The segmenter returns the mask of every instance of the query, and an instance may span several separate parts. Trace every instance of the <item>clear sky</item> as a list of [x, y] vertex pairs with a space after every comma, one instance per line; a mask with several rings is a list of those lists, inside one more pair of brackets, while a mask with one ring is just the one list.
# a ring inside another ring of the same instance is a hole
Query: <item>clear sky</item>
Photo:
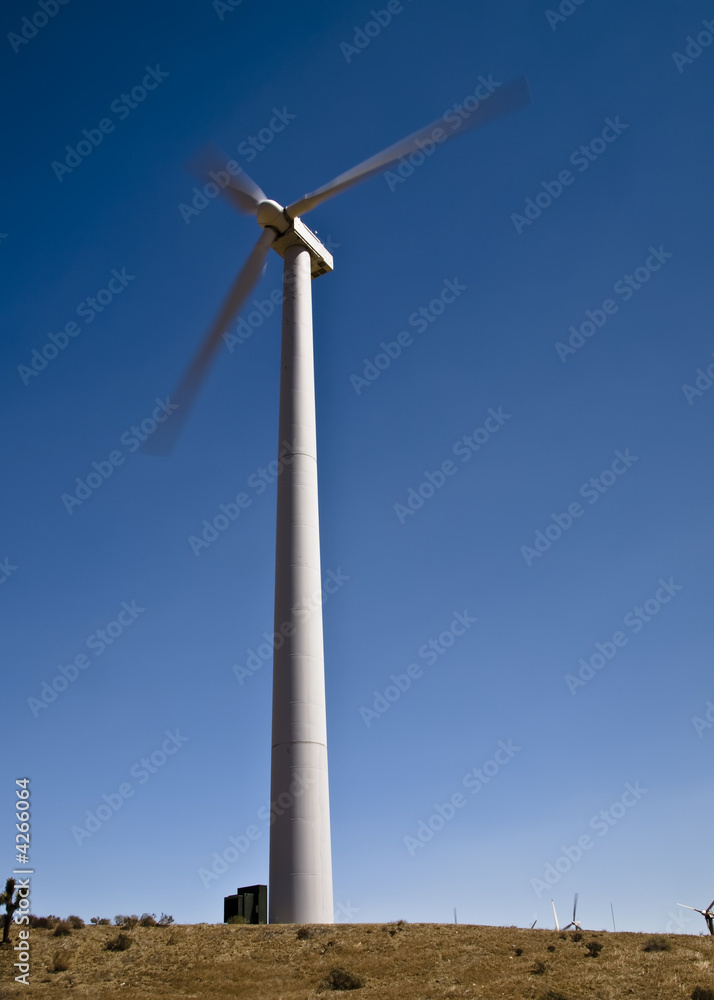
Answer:
[[[308, 6], [278, 0], [101, 5], [10, 0], [3, 8], [2, 88], [6, 96], [0, 250], [3, 272], [3, 443], [1, 856], [8, 875], [14, 866], [14, 779], [31, 778], [33, 911], [84, 916], [165, 911], [181, 922], [222, 920], [222, 896], [267, 878], [271, 667], [275, 497], [280, 322], [270, 296], [281, 284], [281, 260], [271, 252], [265, 275], [220, 353], [171, 459], [152, 458], [139, 450], [259, 233], [255, 221], [205, 193], [186, 165], [208, 140], [221, 146], [283, 205], [418, 128], [523, 73], [534, 96], [530, 107], [437, 148], [424, 162], [371, 180], [318, 208], [306, 220], [335, 253], [335, 271], [313, 282], [323, 577], [332, 581], [324, 610], [335, 903], [338, 919], [446, 921], [552, 926], [551, 896], [563, 920], [577, 891], [584, 926], [624, 930], [701, 932], [705, 923], [676, 902], [704, 907], [714, 895], [711, 855], [714, 682], [712, 675], [712, 416], [714, 412], [711, 139], [714, 11], [708, 2], [553, 4], [417, 0]], [[251, 501], [227, 526], [220, 512], [242, 491]]]

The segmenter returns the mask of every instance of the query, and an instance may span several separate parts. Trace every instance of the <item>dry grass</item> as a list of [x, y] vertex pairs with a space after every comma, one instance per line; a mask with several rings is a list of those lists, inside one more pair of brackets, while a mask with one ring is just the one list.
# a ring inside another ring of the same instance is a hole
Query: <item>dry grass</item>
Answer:
[[[427, 924], [315, 926], [307, 932], [293, 925], [260, 926], [200, 924], [165, 928], [136, 926], [128, 933], [132, 947], [122, 951], [106, 950], [106, 944], [118, 935], [115, 927], [93, 926], [74, 931], [64, 940], [61, 956], [51, 930], [36, 928], [31, 931], [31, 989], [13, 982], [15, 952], [0, 947], [0, 997], [86, 998], [108, 1000], [249, 1000], [326, 1000], [345, 994], [363, 1000], [440, 1000], [444, 998], [479, 998], [491, 1000], [688, 1000], [697, 986], [704, 992], [714, 988], [714, 937], [672, 936], [670, 950], [645, 952], [648, 935], [585, 931], [580, 941], [556, 931]], [[338, 969], [364, 982], [364, 986], [344, 994], [329, 985], [332, 971]], [[592, 941], [603, 945], [597, 958], [588, 953]], [[67, 965], [65, 971], [49, 971], [56, 965]]]

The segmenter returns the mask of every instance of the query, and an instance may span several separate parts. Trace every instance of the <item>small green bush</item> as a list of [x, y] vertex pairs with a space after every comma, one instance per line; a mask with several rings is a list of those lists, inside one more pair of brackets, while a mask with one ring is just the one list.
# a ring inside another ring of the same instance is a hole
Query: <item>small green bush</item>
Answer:
[[117, 936], [107, 941], [105, 945], [105, 950], [112, 951], [123, 951], [128, 949], [132, 945], [132, 940], [128, 935], [121, 931]]

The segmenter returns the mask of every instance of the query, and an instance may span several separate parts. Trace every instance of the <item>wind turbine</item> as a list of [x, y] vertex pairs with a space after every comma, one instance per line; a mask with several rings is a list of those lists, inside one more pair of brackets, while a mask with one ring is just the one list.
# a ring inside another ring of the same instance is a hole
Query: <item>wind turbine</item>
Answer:
[[[524, 77], [504, 84], [465, 113], [461, 126], [446, 134], [442, 117], [342, 174], [325, 185], [285, 207], [270, 199], [243, 171], [227, 180], [223, 192], [240, 211], [255, 216], [262, 232], [173, 397], [179, 409], [153, 438], [151, 451], [169, 451], [226, 330], [259, 279], [270, 247], [284, 258], [283, 304], [279, 424], [280, 474], [278, 478], [274, 619], [275, 631], [286, 639], [274, 652], [271, 775], [271, 806], [276, 806], [270, 832], [269, 889], [269, 923], [333, 923], [333, 909], [328, 785], [322, 611], [313, 598], [321, 592], [311, 292], [310, 280], [333, 269], [333, 258], [317, 237], [301, 220], [300, 216], [410, 154], [422, 155], [439, 143], [529, 105], [531, 97]], [[456, 207], [451, 197], [444, 199], [444, 207]]]
[[678, 903], [677, 905], [693, 910], [703, 915], [705, 919], [710, 935], [714, 935], [714, 899], [707, 909], [703, 910], [682, 904]]
[[577, 930], [581, 930], [581, 923], [576, 920], [576, 913], [578, 898], [578, 893], [575, 893], [574, 900], [572, 921], [562, 929], [568, 931], [571, 927]]

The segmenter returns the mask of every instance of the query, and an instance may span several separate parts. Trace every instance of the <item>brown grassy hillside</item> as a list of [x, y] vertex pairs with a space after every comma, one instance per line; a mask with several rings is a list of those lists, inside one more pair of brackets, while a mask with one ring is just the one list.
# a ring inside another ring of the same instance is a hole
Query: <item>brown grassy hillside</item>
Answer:
[[[326, 1000], [337, 995], [384, 1000], [432, 1000], [465, 997], [492, 1000], [672, 1000], [691, 997], [696, 987], [713, 992], [697, 994], [699, 1000], [714, 1000], [714, 937], [676, 935], [669, 939], [669, 951], [644, 951], [649, 935], [584, 931], [582, 937], [545, 930], [425, 924], [341, 925], [300, 928], [292, 925], [258, 926], [201, 924], [163, 928], [136, 927], [128, 932], [132, 944], [124, 951], [106, 951], [105, 944], [120, 933], [115, 926], [88, 926], [58, 939], [50, 930], [31, 930], [31, 988], [13, 982], [14, 951], [0, 948], [0, 997], [91, 998], [95, 1000], [174, 1000], [194, 997], [209, 1000]], [[339, 992], [323, 985], [331, 970], [339, 967], [364, 980], [364, 986], [351, 993]], [[589, 956], [587, 945], [593, 941], [603, 945], [598, 957]], [[51, 971], [54, 963], [67, 966], [66, 971]]]

